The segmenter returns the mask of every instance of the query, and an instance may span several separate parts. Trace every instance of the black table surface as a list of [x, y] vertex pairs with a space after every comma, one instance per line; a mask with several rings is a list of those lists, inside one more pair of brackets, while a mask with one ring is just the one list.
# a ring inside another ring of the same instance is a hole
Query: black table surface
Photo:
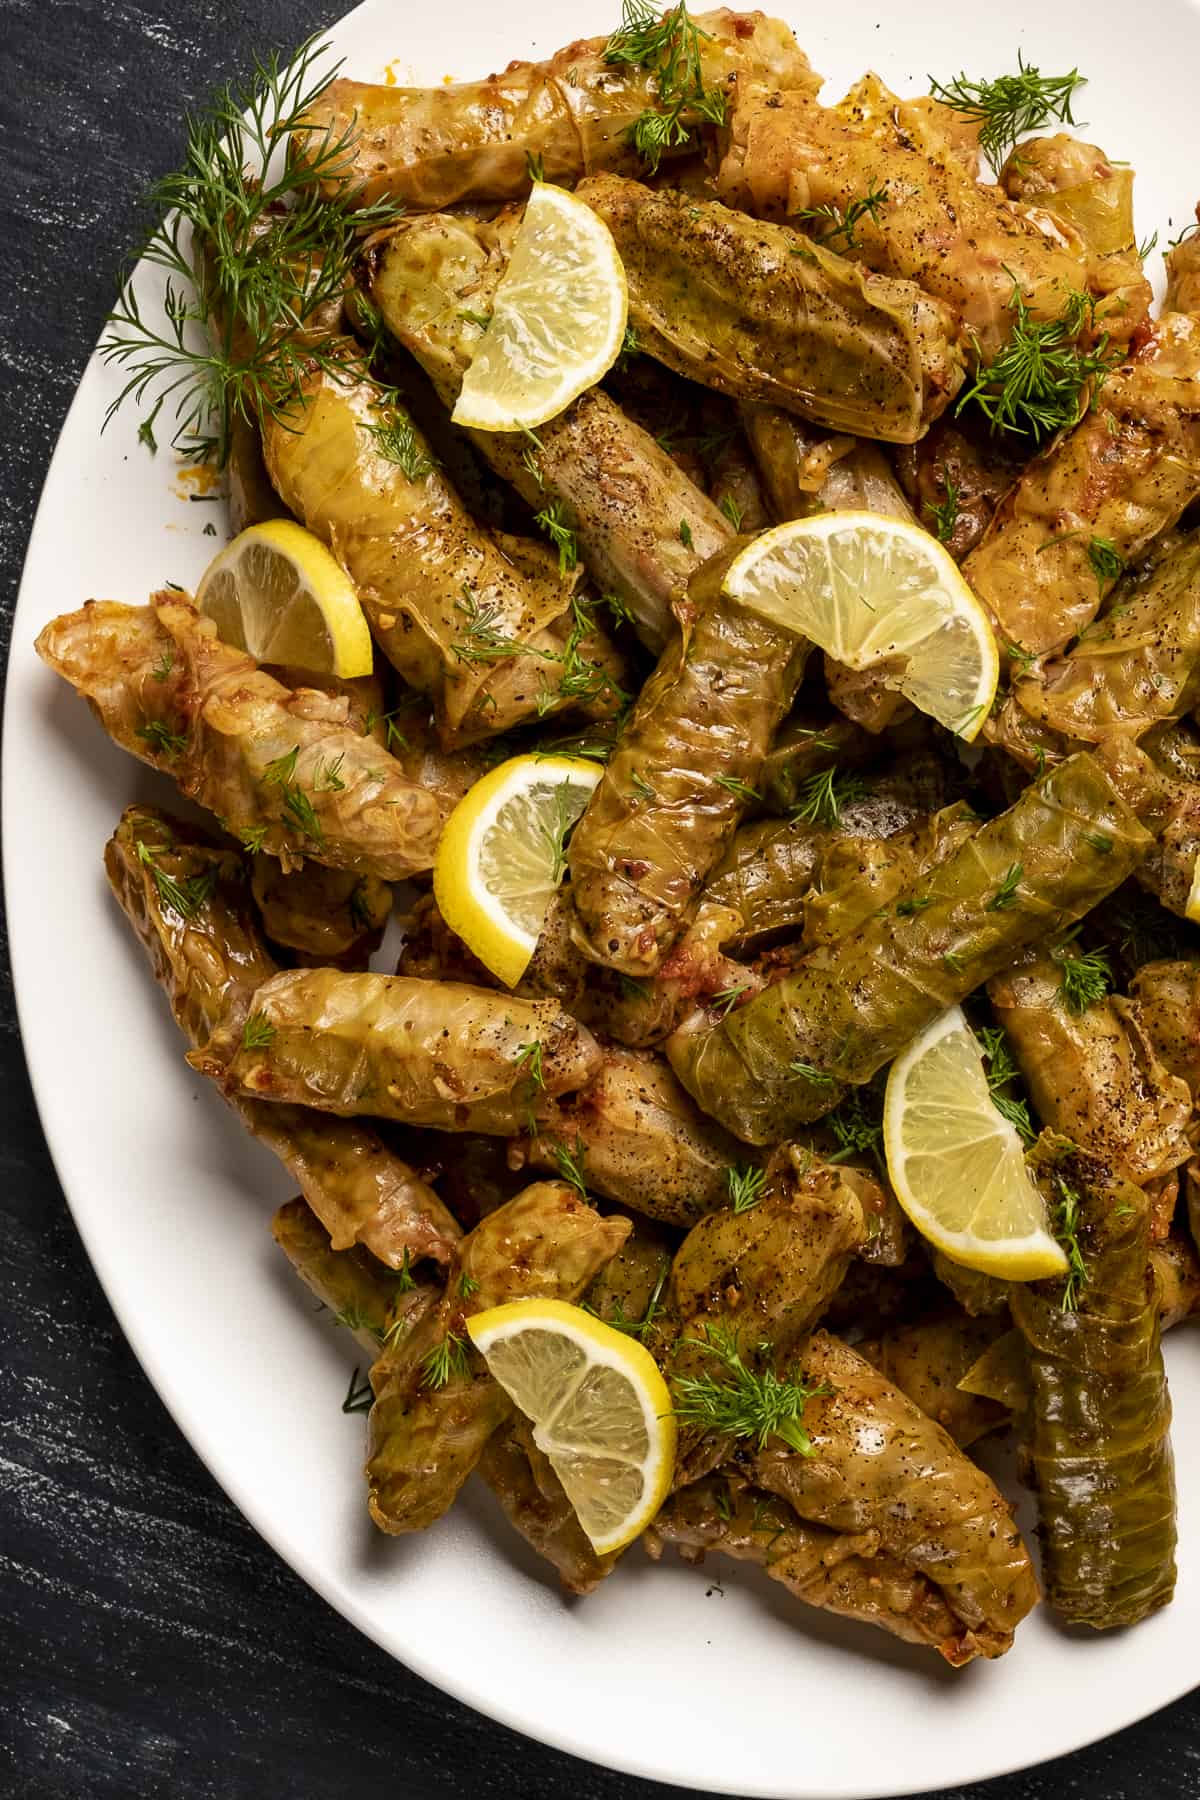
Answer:
[[[0, 1795], [23, 1800], [324, 1800], [402, 1796], [417, 1800], [531, 1800], [570, 1793], [578, 1800], [646, 1800], [676, 1792], [574, 1761], [481, 1718], [406, 1672], [335, 1614], [253, 1534], [174, 1427], [134, 1358], [84, 1256], [51, 1165], [28, 1086], [8, 978], [0, 991], [0, 1188], [4, 1249], [0, 1262]], [[0, 548], [4, 649], [32, 515], [55, 438], [138, 228], [140, 195], [179, 158], [182, 110], [266, 48], [290, 48], [339, 9], [310, 0], [0, 0], [0, 434]], [[1189, 1800], [1200, 1793], [1200, 1693], [1136, 1727], [1043, 1769], [954, 1793], [956, 1800]], [[403, 4], [396, 6], [396, 50], [403, 51]], [[35, 846], [5, 845], [6, 855], [36, 854]]]

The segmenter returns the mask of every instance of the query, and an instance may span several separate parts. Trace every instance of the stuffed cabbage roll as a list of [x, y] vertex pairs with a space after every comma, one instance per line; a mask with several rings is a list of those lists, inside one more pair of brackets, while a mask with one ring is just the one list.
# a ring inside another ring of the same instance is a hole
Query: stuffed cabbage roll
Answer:
[[[1079, 236], [1045, 228], [1045, 221], [976, 178], [975, 156], [965, 150], [962, 121], [934, 102], [899, 99], [877, 75], [868, 74], [834, 107], [825, 107], [809, 92], [782, 93], [742, 83], [727, 131], [717, 190], [728, 203], [771, 218], [793, 219], [846, 245], [845, 255], [887, 276], [910, 280], [961, 315], [982, 361], [991, 361], [1007, 342], [1015, 318], [1009, 304], [1016, 283], [1035, 319], [1057, 319], [1070, 290], [1088, 291], [1089, 257]], [[1148, 293], [1141, 311], [1103, 317], [1104, 328], [1124, 342], [1145, 316]], [[856, 209], [851, 230], [844, 226], [851, 207]]]
[[571, 838], [568, 852], [578, 947], [593, 961], [633, 977], [653, 975], [696, 909], [705, 880], [730, 841], [777, 727], [791, 707], [810, 648], [806, 642], [720, 594], [724, 560], [718, 558], [694, 583], [689, 599], [693, 610], [641, 691], [602, 778]]
[[383, 1531], [396, 1534], [425, 1528], [445, 1512], [478, 1461], [490, 1436], [512, 1413], [511, 1401], [490, 1375], [464, 1330], [467, 1317], [521, 1297], [576, 1301], [601, 1267], [619, 1249], [630, 1229], [628, 1219], [600, 1217], [568, 1184], [546, 1181], [535, 1185], [483, 1219], [458, 1245], [440, 1306], [384, 1355], [371, 1373], [376, 1399], [369, 1416], [367, 1472], [370, 1514]]
[[855, 1344], [858, 1354], [963, 1448], [992, 1431], [1010, 1423], [1008, 1410], [994, 1400], [962, 1390], [958, 1385], [985, 1352], [1010, 1327], [1007, 1314], [975, 1318], [960, 1310], [941, 1317], [924, 1318]]
[[144, 609], [95, 600], [45, 626], [35, 646], [43, 660], [87, 699], [109, 735], [124, 749], [174, 779], [183, 793], [215, 814], [234, 836], [279, 858], [287, 869], [308, 858], [326, 866], [394, 882], [430, 868], [446, 812], [435, 795], [412, 783], [390, 756], [349, 724], [349, 702], [312, 689], [287, 690], [248, 656], [220, 642], [213, 624], [177, 595], [163, 591]]
[[1010, 1648], [1016, 1627], [1037, 1601], [1038, 1589], [1032, 1563], [1006, 1501], [986, 1474], [969, 1461], [941, 1428], [877, 1373], [856, 1351], [818, 1330], [796, 1361], [812, 1392], [803, 1419], [813, 1452], [805, 1456], [775, 1444], [737, 1451], [734, 1464], [753, 1482], [784, 1499], [801, 1519], [844, 1533], [871, 1533], [881, 1550], [935, 1583], [962, 1626], [954, 1660], [999, 1656]]
[[432, 1282], [417, 1282], [408, 1271], [392, 1272], [362, 1248], [333, 1249], [328, 1232], [302, 1197], [279, 1206], [272, 1220], [272, 1234], [298, 1276], [338, 1324], [346, 1329], [374, 1361], [386, 1343], [397, 1343], [438, 1304], [441, 1289]]
[[1200, 1097], [1200, 963], [1181, 960], [1158, 960], [1144, 963], [1135, 974], [1129, 991], [1140, 1029], [1151, 1045], [1154, 1055], [1170, 1074], [1185, 1082], [1194, 1100]]
[[1081, 1008], [1068, 1003], [1061, 962], [1038, 950], [989, 982], [988, 995], [998, 1022], [1003, 1028], [1040, 1123], [1108, 1161], [1136, 1183], [1144, 1184], [1186, 1162], [1190, 1153], [1186, 1132], [1193, 1112], [1189, 1087], [1161, 1065], [1140, 1025], [1137, 1009], [1119, 997], [1104, 996]]
[[1074, 1210], [1082, 1270], [1062, 1280], [1012, 1285], [1012, 1315], [1027, 1344], [1031, 1384], [1026, 1447], [1038, 1502], [1047, 1599], [1069, 1622], [1107, 1629], [1133, 1624], [1170, 1601], [1175, 1586], [1175, 1502], [1169, 1400], [1161, 1353], [1156, 1284], [1149, 1263], [1149, 1203], [1143, 1191], [1111, 1174], [1102, 1160], [1072, 1149], [1059, 1159], [1051, 1145], [1045, 1175], [1049, 1187]]
[[956, 1667], [975, 1655], [960, 1621], [936, 1586], [906, 1563], [880, 1552], [874, 1533], [842, 1534], [800, 1520], [785, 1502], [734, 1477], [716, 1473], [670, 1496], [644, 1538], [649, 1555], [658, 1560], [665, 1545], [674, 1544], [685, 1561], [698, 1564], [710, 1550], [755, 1565], [806, 1605], [876, 1626], [907, 1642], [933, 1647]]
[[192, 1054], [195, 1067], [220, 1075], [232, 1092], [267, 1100], [302, 1104], [345, 1117], [363, 1113], [414, 1125], [503, 1136], [519, 1134], [543, 1102], [586, 1083], [600, 1066], [600, 1054], [591, 1035], [551, 1001], [531, 1002], [469, 985], [322, 969], [284, 971], [257, 988], [252, 1001], [253, 1029], [247, 1029], [226, 1061], [219, 1040]]
[[353, 361], [345, 369], [313, 367], [298, 403], [263, 421], [264, 451], [272, 480], [291, 509], [310, 531], [335, 549], [354, 582], [377, 645], [410, 686], [431, 696], [446, 749], [494, 734], [581, 698], [574, 683], [563, 691], [568, 642], [575, 662], [593, 673], [587, 700], [601, 711], [617, 710], [623, 666], [598, 626], [573, 603], [576, 577], [564, 577], [548, 546], [490, 530], [471, 518], [398, 398], [361, 375]]
[[[481, 81], [420, 89], [336, 79], [311, 106], [307, 154], [316, 156], [328, 140], [356, 130], [351, 157], [337, 167], [337, 182], [351, 184], [358, 205], [389, 195], [414, 209], [437, 209], [464, 201], [511, 199], [529, 192], [531, 163], [543, 168], [546, 180], [564, 183], [603, 167], [637, 172], [641, 162], [629, 138], [637, 118], [660, 103], [655, 74], [641, 65], [607, 60], [610, 37], [575, 40], [543, 63], [512, 61], [504, 72]], [[726, 103], [742, 79], [770, 80], [785, 89], [798, 86], [815, 91], [821, 86], [786, 25], [759, 12], [737, 13], [723, 8], [698, 14], [700, 76], [705, 90]], [[682, 142], [665, 147], [666, 156], [686, 154], [704, 120], [686, 106], [681, 121], [688, 130]]]
[[[274, 974], [276, 965], [264, 943], [251, 906], [246, 865], [238, 855], [216, 848], [202, 833], [149, 807], [127, 808], [105, 851], [105, 866], [112, 891], [147, 954], [186, 1041], [194, 1047], [218, 1037], [230, 1044], [239, 1040], [250, 1017], [255, 989]], [[383, 1263], [398, 1268], [425, 1256], [444, 1263], [460, 1233], [457, 1223], [432, 1188], [373, 1131], [358, 1122], [338, 1120], [306, 1108], [235, 1099], [235, 1109], [249, 1131], [281, 1160], [338, 1251], [360, 1242]]]
[[958, 323], [949, 310], [911, 283], [871, 274], [785, 227], [755, 221], [716, 202], [651, 189], [612, 175], [587, 179], [577, 191], [612, 231], [628, 277], [630, 318], [643, 349], [675, 371], [743, 401], [771, 403], [831, 429], [894, 442], [914, 442], [957, 393], [963, 372]]
[[864, 1083], [935, 1017], [1009, 963], [1022, 946], [1065, 929], [1117, 886], [1137, 863], [1152, 841], [1098, 764], [1082, 752], [1032, 782], [1012, 808], [986, 824], [891, 908], [837, 943], [816, 950], [779, 981], [714, 1027], [703, 1014], [695, 1014], [668, 1040], [667, 1055], [683, 1083], [707, 1112], [748, 1143], [769, 1143], [832, 1110], [848, 1083]]
[[252, 891], [265, 931], [272, 942], [290, 952], [295, 962], [363, 969], [378, 946], [392, 909], [392, 888], [374, 877], [328, 869], [310, 861], [297, 871], [285, 871], [277, 860], [262, 853], [252, 859]]
[[[483, 456], [537, 513], [556, 504], [570, 521], [582, 561], [600, 590], [615, 593], [627, 608], [640, 638], [657, 655], [673, 631], [673, 608], [683, 599], [691, 574], [732, 540], [733, 526], [648, 432], [626, 415], [602, 388], [591, 387], [564, 412], [538, 429], [535, 442], [521, 433], [474, 432], [470, 437]], [[509, 209], [493, 222], [441, 214], [409, 221], [376, 250], [371, 292], [388, 327], [429, 373], [444, 404], [451, 407], [492, 310], [495, 289], [504, 273], [521, 217], [521, 209]]]

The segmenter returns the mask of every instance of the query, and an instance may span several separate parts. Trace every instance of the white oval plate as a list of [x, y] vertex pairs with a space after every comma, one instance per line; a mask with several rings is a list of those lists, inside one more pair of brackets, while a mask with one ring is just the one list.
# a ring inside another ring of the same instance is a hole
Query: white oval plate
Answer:
[[[9, 674], [3, 817], [14, 968], [27, 1054], [47, 1138], [86, 1247], [136, 1353], [197, 1452], [265, 1538], [343, 1614], [415, 1671], [488, 1715], [578, 1755], [650, 1778], [743, 1795], [854, 1800], [962, 1784], [1056, 1756], [1147, 1715], [1200, 1679], [1200, 1334], [1176, 1333], [1168, 1351], [1176, 1414], [1183, 1572], [1173, 1606], [1131, 1634], [1069, 1638], [1040, 1613], [1022, 1626], [1011, 1656], [957, 1673], [880, 1635], [812, 1615], [742, 1568], [715, 1562], [706, 1574], [633, 1554], [586, 1602], [565, 1600], [474, 1484], [449, 1518], [419, 1538], [385, 1539], [368, 1522], [361, 1478], [362, 1420], [339, 1412], [352, 1356], [288, 1270], [266, 1228], [271, 1207], [289, 1195], [285, 1177], [184, 1064], [176, 1028], [104, 880], [101, 852], [122, 807], [158, 781], [108, 744], [81, 702], [35, 660], [32, 638], [46, 620], [94, 595], [139, 603], [167, 578], [192, 586], [225, 531], [223, 507], [194, 500], [166, 450], [152, 461], [127, 414], [100, 440], [100, 421], [118, 382], [93, 359], [67, 419], [43, 494], [18, 606]], [[1010, 70], [1018, 49], [1048, 72], [1083, 66], [1091, 81], [1078, 111], [1099, 143], [1137, 167], [1139, 229], [1185, 223], [1200, 183], [1200, 124], [1193, 79], [1200, 62], [1200, 11], [1183, 0], [1144, 0], [1132, 37], [1117, 12], [1092, 0], [1019, 0], [1017, 7], [910, 0], [902, 9], [849, 0], [794, 20], [815, 66], [840, 85], [873, 66], [902, 91], [921, 91], [926, 75]], [[553, 0], [532, 0], [521, 18], [477, 0], [402, 9], [371, 0], [335, 32], [352, 72], [378, 80], [390, 56], [400, 80], [475, 74], [614, 25], [617, 0], [565, 9]]]

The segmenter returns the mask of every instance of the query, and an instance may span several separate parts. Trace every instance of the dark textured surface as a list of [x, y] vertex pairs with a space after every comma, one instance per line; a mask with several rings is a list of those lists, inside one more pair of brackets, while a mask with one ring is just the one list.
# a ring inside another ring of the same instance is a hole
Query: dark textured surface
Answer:
[[[136, 1364], [86, 1263], [49, 1162], [25, 1078], [8, 983], [0, 992], [0, 1194], [5, 1252], [0, 1263], [0, 1795], [5, 1800], [336, 1800], [542, 1799], [569, 1793], [581, 1800], [646, 1800], [672, 1792], [575, 1763], [472, 1715], [399, 1668], [326, 1607], [250, 1532], [177, 1433]], [[136, 231], [138, 193], [178, 154], [178, 108], [265, 45], [290, 44], [337, 11], [306, 0], [163, 0], [156, 7], [129, 0], [0, 0], [0, 154], [6, 174], [0, 199], [0, 409], [4, 438], [0, 496], [0, 572], [5, 640], [35, 500], [60, 423], [111, 296], [122, 252]], [[1194, 1696], [1122, 1736], [1042, 1770], [970, 1791], [971, 1800], [1180, 1800], [1200, 1795], [1200, 1697]]]

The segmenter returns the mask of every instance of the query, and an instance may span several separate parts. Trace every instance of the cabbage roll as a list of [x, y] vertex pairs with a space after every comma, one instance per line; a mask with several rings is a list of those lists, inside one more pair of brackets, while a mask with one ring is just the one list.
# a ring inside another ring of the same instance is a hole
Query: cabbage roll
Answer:
[[1186, 1084], [1194, 1100], [1200, 1098], [1200, 963], [1182, 960], [1157, 960], [1144, 963], [1135, 974], [1129, 991], [1139, 1026], [1163, 1067]]
[[814, 951], [790, 973], [714, 1027], [703, 1014], [695, 1014], [668, 1040], [667, 1053], [677, 1074], [705, 1111], [749, 1143], [769, 1143], [832, 1110], [848, 1083], [864, 1083], [940, 1013], [1009, 963], [1022, 946], [1065, 929], [1117, 886], [1137, 863], [1152, 841], [1098, 764], [1082, 752], [1032, 782], [1011, 809], [986, 824], [881, 917], [871, 918], [845, 939]]
[[657, 191], [612, 175], [585, 180], [577, 191], [611, 229], [627, 273], [630, 318], [644, 350], [677, 372], [743, 401], [770, 403], [834, 430], [896, 442], [913, 442], [948, 404], [962, 384], [963, 368], [957, 319], [912, 283], [873, 275], [785, 227], [755, 221], [716, 202], [698, 203], [690, 196]]
[[232, 834], [293, 868], [307, 858], [326, 866], [394, 882], [430, 868], [446, 812], [436, 796], [411, 782], [393, 759], [349, 723], [349, 702], [312, 689], [288, 690], [258, 667], [249, 656], [218, 641], [213, 624], [172, 593], [163, 592], [145, 609], [94, 601], [47, 624], [36, 641], [40, 657], [87, 699], [109, 735], [124, 749], [176, 780], [181, 792], [215, 814]]
[[264, 929], [273, 943], [286, 949], [296, 962], [365, 969], [372, 953], [378, 948], [392, 908], [392, 889], [378, 878], [330, 869], [309, 861], [301, 869], [287, 872], [275, 858], [260, 854], [252, 859], [252, 890]]

